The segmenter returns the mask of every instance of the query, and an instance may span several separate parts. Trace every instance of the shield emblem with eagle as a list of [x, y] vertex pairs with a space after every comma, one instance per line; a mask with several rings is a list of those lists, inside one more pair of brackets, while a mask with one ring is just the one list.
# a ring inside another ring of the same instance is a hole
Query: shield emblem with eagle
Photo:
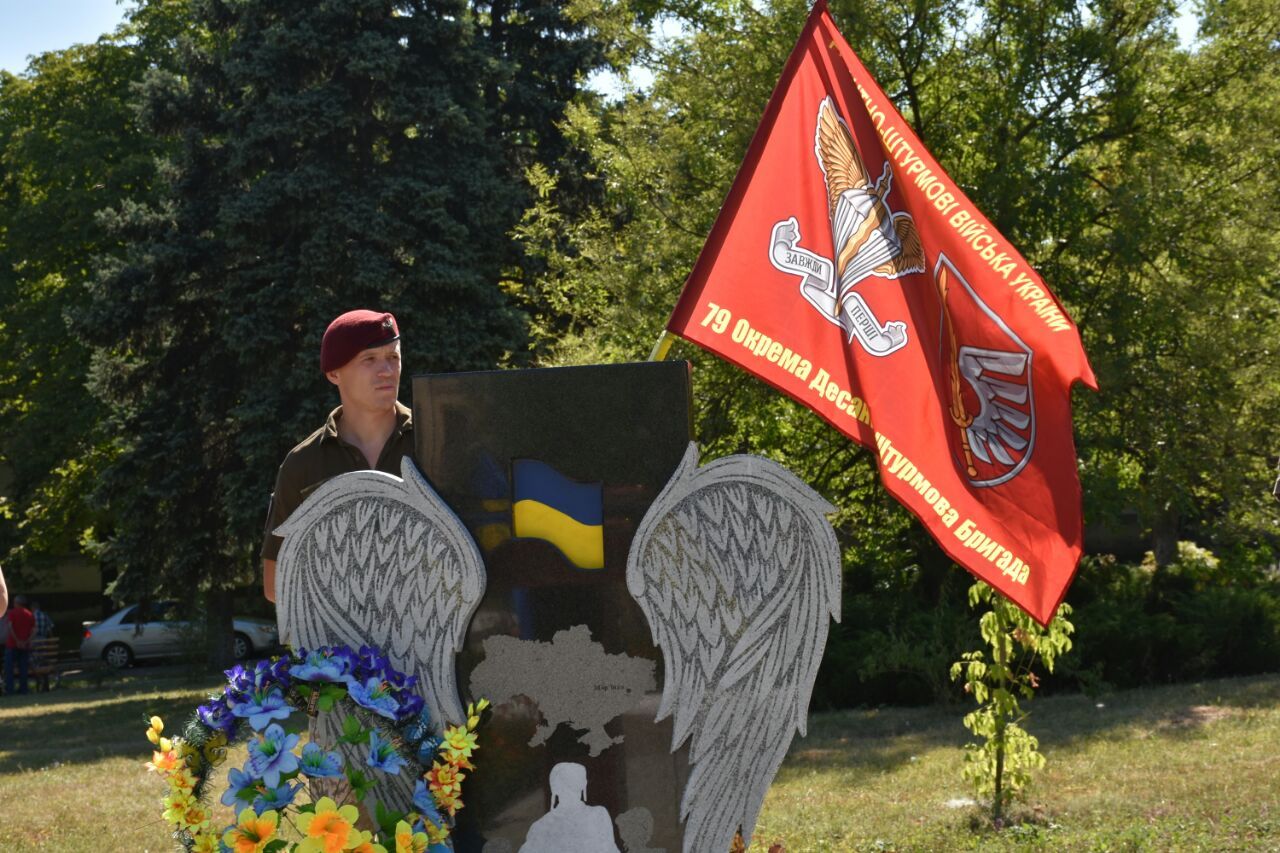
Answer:
[[[738, 831], [749, 841], [764, 796], [796, 731], [804, 733], [808, 704], [831, 618], [840, 618], [840, 558], [827, 503], [776, 462], [739, 455], [701, 464], [691, 436], [688, 363], [652, 363], [414, 377], [415, 457], [404, 461], [402, 477], [367, 471], [336, 477], [312, 494], [279, 531], [285, 538], [276, 570], [281, 634], [299, 646], [370, 642], [388, 650], [394, 664], [432, 687], [426, 700], [436, 726], [458, 721], [466, 701], [486, 697], [494, 706], [454, 837], [455, 849], [488, 853], [728, 850]], [[381, 797], [403, 805], [411, 795], [412, 781], [389, 777]]]

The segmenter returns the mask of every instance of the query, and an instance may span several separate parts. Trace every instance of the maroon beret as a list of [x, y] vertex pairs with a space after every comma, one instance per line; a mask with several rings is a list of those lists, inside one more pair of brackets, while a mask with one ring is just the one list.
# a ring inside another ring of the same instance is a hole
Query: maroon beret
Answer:
[[342, 367], [363, 350], [388, 344], [400, 339], [395, 317], [389, 313], [360, 309], [344, 313], [331, 322], [323, 337], [321, 351], [321, 371], [326, 373]]

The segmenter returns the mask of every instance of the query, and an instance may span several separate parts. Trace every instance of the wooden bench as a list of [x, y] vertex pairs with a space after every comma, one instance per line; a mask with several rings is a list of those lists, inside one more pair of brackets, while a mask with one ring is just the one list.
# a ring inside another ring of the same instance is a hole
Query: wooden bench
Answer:
[[64, 679], [88, 679], [96, 686], [101, 686], [104, 679], [115, 673], [101, 660], [82, 660], [77, 649], [61, 651], [56, 637], [33, 640], [29, 676], [35, 682], [36, 690], [46, 692], [60, 685]]
[[30, 679], [35, 682], [37, 692], [47, 692], [51, 686], [51, 677], [56, 681], [57, 666], [59, 654], [59, 641], [55, 638], [42, 638], [33, 640], [31, 646], [31, 655], [28, 671]]

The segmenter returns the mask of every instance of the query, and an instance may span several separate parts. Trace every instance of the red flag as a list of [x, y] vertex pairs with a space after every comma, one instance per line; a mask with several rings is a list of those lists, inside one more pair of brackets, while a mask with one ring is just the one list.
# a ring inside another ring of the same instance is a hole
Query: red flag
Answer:
[[1069, 388], [1077, 379], [1097, 388], [1074, 325], [1033, 269], [938, 166], [845, 42], [819, 0], [791, 54], [723, 208], [668, 324], [668, 329], [741, 366], [815, 411], [844, 433], [876, 453], [884, 485], [920, 519], [951, 557], [1044, 623], [1051, 619], [1075, 572], [1082, 549], [1081, 498], [1074, 453]]

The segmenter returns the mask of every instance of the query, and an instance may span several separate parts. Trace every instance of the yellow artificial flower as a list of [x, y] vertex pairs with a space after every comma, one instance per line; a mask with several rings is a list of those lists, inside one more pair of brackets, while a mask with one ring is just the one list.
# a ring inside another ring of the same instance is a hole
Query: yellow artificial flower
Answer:
[[467, 721], [466, 726], [468, 730], [475, 730], [479, 725], [483, 711], [487, 709], [490, 705], [489, 700], [481, 698], [478, 702], [468, 704], [467, 711]]
[[456, 794], [460, 793], [461, 783], [466, 777], [455, 766], [448, 764], [441, 764], [436, 761], [426, 775], [428, 781], [429, 789], [434, 793], [447, 793]]
[[449, 829], [443, 825], [437, 825], [430, 820], [425, 821], [427, 835], [430, 845], [441, 844], [446, 842], [450, 834]]
[[192, 849], [192, 853], [219, 853], [219, 841], [217, 835], [208, 831], [204, 831], [195, 836]]
[[380, 844], [372, 841], [372, 833], [368, 831], [357, 831], [353, 842], [346, 850], [350, 853], [387, 853], [386, 848]]
[[395, 853], [424, 853], [430, 842], [425, 833], [415, 833], [409, 823], [400, 820], [397, 825], [395, 832]]
[[[177, 752], [170, 748], [154, 752], [152, 760], [146, 765], [149, 770], [155, 771], [167, 776], [176, 770], [180, 766], [180, 761]], [[162, 739], [162, 743], [167, 742], [167, 739]]]
[[196, 802], [190, 792], [173, 791], [161, 801], [164, 806], [163, 818], [169, 823], [181, 826], [185, 820], [187, 812]]
[[240, 812], [237, 825], [229, 828], [223, 836], [222, 841], [236, 853], [261, 853], [267, 844], [276, 838], [279, 816], [275, 810], [267, 810], [260, 816], [256, 816], [252, 808], [246, 808]]
[[187, 807], [179, 826], [183, 828], [196, 832], [206, 829], [211, 819], [211, 811], [197, 801]]
[[448, 753], [465, 758], [470, 758], [474, 750], [478, 748], [476, 733], [461, 727], [454, 726], [446, 729], [444, 733], [444, 743]]
[[187, 767], [178, 767], [168, 778], [168, 782], [173, 790], [184, 791], [189, 791], [193, 790], [196, 780], [195, 774]]
[[153, 715], [150, 719], [150, 727], [146, 734], [149, 741], [153, 744], [158, 745], [163, 731], [163, 722], [161, 718]]
[[360, 833], [353, 828], [359, 816], [358, 809], [352, 805], [345, 805], [339, 808], [333, 799], [324, 796], [316, 804], [315, 812], [300, 815], [297, 828], [306, 836], [296, 848], [297, 853], [341, 853], [359, 842]]

